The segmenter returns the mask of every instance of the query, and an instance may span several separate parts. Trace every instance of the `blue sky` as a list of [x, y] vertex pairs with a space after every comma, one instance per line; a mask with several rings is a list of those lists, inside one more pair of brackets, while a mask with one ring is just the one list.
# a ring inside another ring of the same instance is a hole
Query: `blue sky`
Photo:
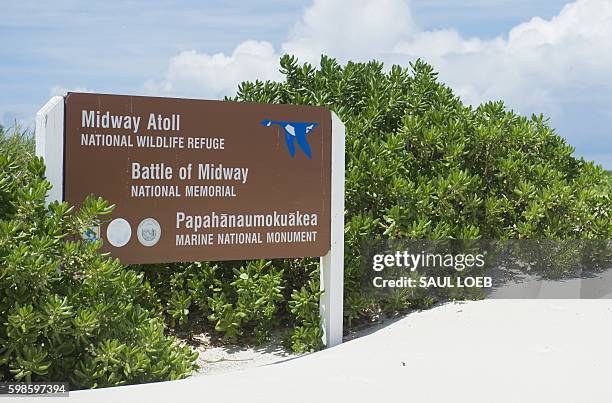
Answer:
[[278, 78], [276, 58], [285, 51], [295, 53], [303, 60], [316, 62], [316, 55], [324, 52], [343, 60], [365, 60], [374, 58], [406, 65], [417, 57], [422, 57], [439, 69], [441, 79], [451, 85], [465, 101], [474, 104], [493, 99], [503, 99], [519, 113], [542, 112], [551, 117], [552, 125], [577, 148], [577, 153], [612, 169], [612, 76], [609, 72], [612, 50], [612, 8], [609, 0], [580, 0], [573, 2], [558, 0], [380, 0], [198, 1], [96, 1], [56, 0], [47, 8], [40, 1], [22, 0], [3, 4], [3, 17], [0, 22], [0, 124], [9, 125], [16, 119], [27, 125], [32, 123], [35, 112], [50, 96], [70, 90], [216, 98], [231, 94], [242, 79]]

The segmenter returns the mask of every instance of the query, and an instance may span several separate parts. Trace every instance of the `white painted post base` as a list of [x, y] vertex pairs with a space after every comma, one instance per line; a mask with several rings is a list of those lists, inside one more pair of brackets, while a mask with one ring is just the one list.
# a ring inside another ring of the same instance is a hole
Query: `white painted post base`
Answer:
[[332, 347], [342, 343], [343, 333], [343, 291], [344, 285], [343, 281], [344, 273], [344, 192], [345, 170], [345, 127], [336, 114], [332, 112], [331, 201], [331, 247], [329, 252], [320, 259], [320, 286], [323, 293], [320, 299], [320, 311], [323, 334], [323, 341], [326, 347]]

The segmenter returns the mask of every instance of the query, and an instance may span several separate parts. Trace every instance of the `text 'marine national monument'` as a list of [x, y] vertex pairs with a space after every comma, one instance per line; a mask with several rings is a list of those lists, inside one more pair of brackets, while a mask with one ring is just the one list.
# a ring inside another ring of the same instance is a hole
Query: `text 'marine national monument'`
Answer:
[[322, 256], [328, 252], [330, 245], [331, 140], [331, 112], [323, 107], [279, 105], [78, 93], [69, 93], [65, 99], [65, 143], [64, 200], [79, 206], [89, 194], [100, 196], [116, 206], [110, 218], [96, 227], [84, 229], [83, 236], [87, 239], [103, 239], [103, 249], [127, 264], [160, 262]]

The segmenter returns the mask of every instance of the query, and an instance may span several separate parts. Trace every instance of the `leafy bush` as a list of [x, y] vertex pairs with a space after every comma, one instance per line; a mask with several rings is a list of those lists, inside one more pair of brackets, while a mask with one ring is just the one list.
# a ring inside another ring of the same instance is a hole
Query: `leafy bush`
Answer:
[[43, 201], [50, 185], [44, 178], [44, 166], [42, 160], [32, 157], [30, 143], [0, 135], [0, 284], [0, 378], [5, 380], [32, 381], [70, 381], [73, 388], [89, 388], [183, 378], [194, 369], [195, 356], [188, 347], [179, 346], [174, 338], [164, 335], [165, 323], [137, 302], [146, 296], [141, 274], [123, 268], [118, 261], [99, 254], [100, 243], [87, 243], [80, 240], [79, 230], [90, 226], [113, 209], [104, 201], [90, 196], [79, 211], [75, 211], [65, 203], [53, 203], [47, 207]]
[[281, 72], [286, 76], [283, 82], [245, 82], [240, 85], [236, 97], [230, 100], [269, 103], [323, 105], [335, 112], [346, 125], [345, 315], [348, 326], [355, 319], [373, 311], [395, 311], [408, 307], [428, 307], [434, 302], [429, 296], [397, 293], [386, 300], [375, 300], [362, 294], [361, 283], [363, 266], [361, 248], [363, 242], [384, 239], [610, 239], [612, 234], [610, 182], [603, 168], [572, 156], [573, 148], [557, 135], [542, 116], [522, 117], [507, 109], [502, 102], [488, 102], [476, 108], [464, 105], [451, 89], [440, 83], [431, 66], [419, 60], [410, 65], [410, 70], [396, 65], [386, 72], [380, 62], [338, 64], [334, 59], [322, 56], [319, 69], [307, 64], [300, 65], [291, 55], [281, 58]]
[[283, 298], [281, 291], [283, 289], [282, 270], [278, 271], [273, 268], [265, 272], [264, 270], [272, 263], [259, 260], [234, 270], [235, 278], [227, 287], [220, 283], [209, 300], [211, 312], [208, 318], [215, 323], [215, 330], [223, 333], [225, 339], [233, 339], [242, 334], [244, 328], [252, 328], [256, 338], [259, 343], [267, 338], [274, 322], [278, 304]]
[[5, 155], [11, 155], [16, 162], [21, 166], [24, 166], [27, 161], [34, 155], [35, 145], [34, 139], [31, 133], [27, 130], [22, 129], [17, 123], [14, 127], [8, 128], [0, 125], [0, 151]]
[[[165, 316], [171, 327], [194, 324], [203, 318], [207, 318], [212, 327], [212, 331], [220, 335], [224, 341], [236, 342], [240, 337], [254, 338], [259, 343], [269, 339], [272, 330], [291, 319], [287, 318], [288, 305], [285, 301], [289, 300], [289, 306], [300, 296], [296, 293], [288, 294], [285, 287], [287, 281], [307, 287], [318, 287], [318, 283], [310, 278], [305, 282], [297, 278], [304, 276], [287, 275], [284, 271], [295, 272], [303, 269], [292, 264], [293, 260], [263, 261], [265, 260], [240, 262], [219, 262], [213, 265], [205, 262], [181, 264], [133, 266], [132, 270], [143, 272], [146, 279], [146, 285], [150, 290], [146, 299], [160, 314]], [[306, 328], [318, 327], [318, 294], [307, 293], [308, 300], [300, 302], [290, 310], [294, 313], [293, 322]], [[320, 340], [313, 343], [311, 348], [302, 347], [296, 350], [303, 351], [310, 350], [320, 345]]]
[[322, 347], [322, 341], [323, 333], [320, 325], [319, 308], [319, 300], [322, 293], [320, 289], [318, 279], [319, 271], [316, 270], [311, 273], [311, 281], [307, 284], [298, 289], [293, 290], [289, 304], [291, 314], [295, 317], [296, 324], [290, 339], [292, 350], [300, 353], [317, 349]]

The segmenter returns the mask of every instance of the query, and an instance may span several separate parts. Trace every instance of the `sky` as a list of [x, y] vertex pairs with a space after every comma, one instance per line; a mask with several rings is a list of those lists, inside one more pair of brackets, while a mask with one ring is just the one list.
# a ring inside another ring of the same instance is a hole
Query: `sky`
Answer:
[[52, 96], [77, 91], [217, 99], [233, 94], [241, 80], [281, 79], [278, 69], [278, 57], [284, 53], [293, 53], [301, 60], [316, 64], [322, 52], [342, 61], [379, 59], [389, 66], [393, 63], [404, 65], [420, 57], [435, 67], [441, 80], [452, 87], [464, 102], [475, 105], [488, 101], [501, 99], [516, 112], [527, 115], [542, 113], [550, 118], [552, 126], [576, 148], [576, 154], [612, 170], [612, 0], [348, 0], [180, 1], [164, 0], [132, 1], [57, 0], [50, 2], [27, 0], [13, 1], [1, 0], [4, 19], [0, 18], [0, 123], [9, 127], [16, 122], [33, 128], [35, 112]]

